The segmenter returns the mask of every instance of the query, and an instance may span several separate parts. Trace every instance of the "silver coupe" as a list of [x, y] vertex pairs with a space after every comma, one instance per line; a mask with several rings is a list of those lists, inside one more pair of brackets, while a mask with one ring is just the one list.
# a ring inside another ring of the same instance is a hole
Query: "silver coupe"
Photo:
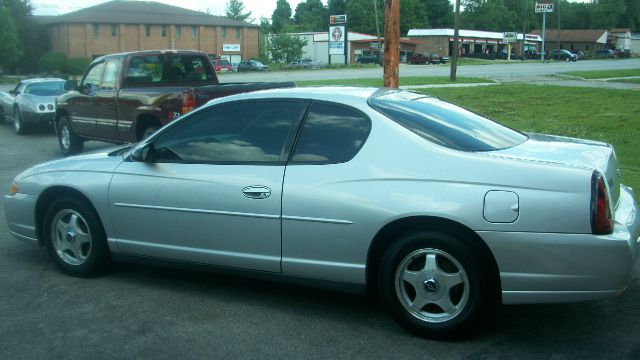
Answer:
[[241, 272], [252, 276], [360, 292], [374, 291], [392, 315], [405, 328], [423, 337], [444, 338], [466, 334], [502, 304], [545, 303], [598, 299], [622, 294], [631, 280], [638, 255], [640, 218], [632, 190], [620, 183], [620, 171], [613, 147], [600, 142], [515, 131], [471, 112], [423, 94], [392, 89], [321, 87], [271, 90], [223, 97], [173, 122], [139, 144], [50, 162], [33, 167], [18, 175], [4, 201], [9, 228], [17, 238], [46, 247], [56, 265], [69, 275], [88, 276], [104, 272], [111, 260], [143, 261]]
[[13, 122], [15, 132], [19, 135], [25, 134], [32, 128], [38, 126], [42, 127], [47, 126], [53, 121], [55, 113], [55, 100], [57, 96], [65, 92], [64, 87], [65, 80], [57, 78], [34, 78], [20, 81], [13, 90], [6, 92], [0, 92], [0, 120], [9, 120]]

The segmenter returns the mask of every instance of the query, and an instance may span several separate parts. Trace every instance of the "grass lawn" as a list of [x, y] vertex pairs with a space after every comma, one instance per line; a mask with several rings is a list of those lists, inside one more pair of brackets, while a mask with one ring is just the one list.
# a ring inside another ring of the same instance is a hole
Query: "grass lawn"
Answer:
[[[379, 78], [374, 78], [370, 79], [342, 79], [328, 80], [306, 81], [300, 81], [296, 82], [297, 86], [305, 87], [306, 86], [340, 85], [357, 86], [372, 86], [379, 87], [383, 86], [383, 80]], [[442, 84], [447, 84], [451, 83], [448, 77], [439, 76], [441, 77], [432, 76], [434, 77], [400, 77], [400, 86], [409, 85]], [[492, 81], [484, 78], [462, 77], [457, 77], [456, 83], [492, 83]]]
[[518, 84], [506, 84], [497, 86], [483, 87], [424, 89], [420, 91], [461, 106], [493, 119], [510, 127], [527, 132], [536, 132], [591, 139], [607, 142], [613, 144], [621, 166], [623, 183], [636, 189], [640, 189], [640, 147], [638, 143], [640, 136], [640, 119], [637, 115], [640, 111], [640, 104], [637, 91], [585, 88], [572, 88]]
[[640, 76], [640, 69], [621, 69], [619, 70], [612, 70], [590, 71], [585, 71], [565, 72], [560, 74], [581, 77], [587, 79], [599, 79], [608, 78], [621, 77]]

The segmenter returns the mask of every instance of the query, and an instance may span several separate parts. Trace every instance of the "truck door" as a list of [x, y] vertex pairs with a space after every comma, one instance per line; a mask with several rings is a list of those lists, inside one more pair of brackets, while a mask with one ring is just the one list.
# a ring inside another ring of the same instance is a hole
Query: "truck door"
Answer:
[[110, 140], [111, 141], [119, 139], [117, 128], [117, 121], [118, 117], [117, 108], [117, 96], [119, 88], [119, 81], [122, 65], [122, 58], [114, 58], [107, 61], [100, 85], [95, 94], [96, 128], [96, 137]]
[[101, 62], [95, 64], [90, 68], [80, 84], [77, 95], [68, 99], [68, 103], [70, 112], [71, 125], [74, 132], [79, 135], [92, 137], [95, 136], [96, 130], [95, 119], [96, 115], [95, 102], [96, 93], [99, 87], [105, 66], [105, 62]]

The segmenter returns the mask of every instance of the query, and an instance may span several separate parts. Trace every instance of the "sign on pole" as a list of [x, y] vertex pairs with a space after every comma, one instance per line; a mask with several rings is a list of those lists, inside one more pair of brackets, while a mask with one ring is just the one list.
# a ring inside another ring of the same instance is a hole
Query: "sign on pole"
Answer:
[[503, 42], [508, 43], [513, 43], [517, 41], [517, 33], [515, 32], [504, 32], [503, 35]]
[[552, 13], [554, 8], [554, 3], [542, 2], [536, 2], [535, 5], [535, 12], [538, 13]]
[[346, 66], [348, 57], [347, 52], [347, 29], [346, 25], [347, 19], [347, 15], [330, 15], [329, 20], [328, 46], [329, 64], [331, 64], [331, 55], [345, 55], [345, 64]]

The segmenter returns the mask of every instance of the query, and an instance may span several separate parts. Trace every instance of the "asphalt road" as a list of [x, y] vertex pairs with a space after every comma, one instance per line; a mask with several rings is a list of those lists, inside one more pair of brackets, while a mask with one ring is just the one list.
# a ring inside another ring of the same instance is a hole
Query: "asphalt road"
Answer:
[[[325, 359], [329, 358], [392, 359], [640, 359], [639, 322], [640, 282], [636, 279], [625, 294], [616, 298], [586, 303], [504, 307], [494, 327], [487, 323], [485, 330], [470, 339], [451, 342], [442, 342], [420, 339], [404, 331], [381, 309], [375, 300], [364, 297], [229, 276], [128, 264], [116, 264], [110, 274], [94, 279], [80, 279], [64, 275], [54, 267], [45, 250], [14, 239], [9, 233], [4, 218], [4, 206], [0, 209], [0, 359], [86, 359], [281, 358]], [[55, 136], [50, 131], [18, 137], [7, 124], [0, 126], [0, 188], [3, 194], [8, 191], [12, 177], [30, 165], [60, 157]], [[107, 145], [95, 142], [87, 144], [89, 149], [96, 149]]]

